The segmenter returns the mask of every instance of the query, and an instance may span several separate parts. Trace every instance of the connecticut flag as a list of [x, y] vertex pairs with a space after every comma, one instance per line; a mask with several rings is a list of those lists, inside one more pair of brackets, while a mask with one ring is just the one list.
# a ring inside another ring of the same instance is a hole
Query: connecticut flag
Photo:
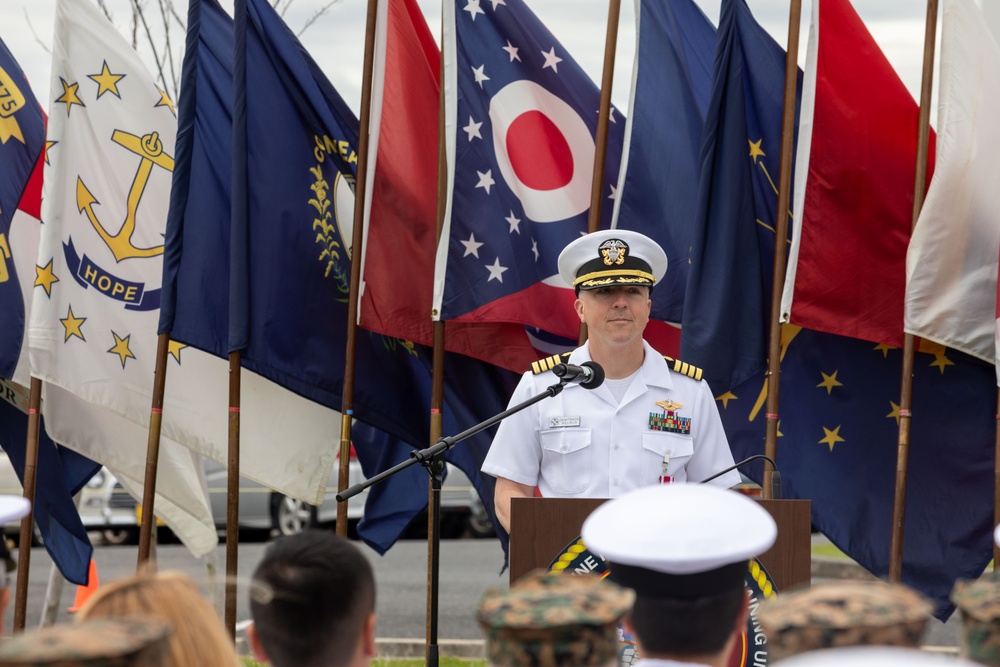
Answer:
[[[488, 322], [517, 322], [576, 338], [580, 323], [572, 308], [573, 292], [558, 279], [556, 260], [565, 244], [587, 231], [600, 92], [563, 47], [520, 0], [457, 0], [445, 3], [444, 38], [447, 161], [455, 168], [449, 172], [449, 200], [435, 268], [434, 319]], [[621, 154], [623, 117], [613, 109], [603, 190], [602, 227], [609, 226]]]

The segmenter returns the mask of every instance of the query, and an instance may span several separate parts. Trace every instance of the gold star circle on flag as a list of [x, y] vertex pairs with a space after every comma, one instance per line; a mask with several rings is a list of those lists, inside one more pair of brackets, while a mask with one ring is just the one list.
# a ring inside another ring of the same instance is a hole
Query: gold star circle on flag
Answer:
[[53, 265], [53, 261], [51, 258], [45, 266], [35, 266], [36, 278], [32, 286], [42, 286], [45, 291], [47, 296], [51, 298], [52, 285], [60, 280], [54, 273]]
[[117, 83], [127, 75], [123, 74], [112, 74], [105, 59], [101, 73], [87, 76], [99, 85], [97, 96], [98, 100], [106, 92], [110, 92], [121, 100], [121, 96], [117, 88]]
[[68, 313], [66, 318], [61, 318], [60, 321], [64, 327], [65, 333], [64, 343], [74, 336], [86, 341], [82, 331], [82, 326], [87, 318], [79, 318], [75, 316], [70, 305], [68, 309]]
[[60, 76], [60, 82], [63, 89], [63, 94], [55, 100], [56, 103], [62, 103], [66, 104], [67, 110], [67, 118], [70, 115], [71, 109], [74, 104], [84, 107], [86, 106], [78, 95], [79, 83], [69, 83]]
[[123, 370], [125, 368], [126, 360], [129, 358], [135, 359], [136, 358], [130, 349], [129, 346], [130, 335], [126, 335], [123, 339], [116, 332], [112, 331], [115, 341], [115, 345], [106, 352], [118, 355], [120, 358]]

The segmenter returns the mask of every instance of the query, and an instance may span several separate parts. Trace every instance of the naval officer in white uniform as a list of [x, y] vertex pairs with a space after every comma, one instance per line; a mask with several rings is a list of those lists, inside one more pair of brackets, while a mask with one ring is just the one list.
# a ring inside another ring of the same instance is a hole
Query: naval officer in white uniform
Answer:
[[[558, 396], [547, 399], [503, 420], [481, 470], [497, 478], [495, 502], [498, 521], [508, 530], [511, 497], [532, 497], [536, 485], [542, 497], [615, 498], [631, 490], [653, 484], [703, 480], [734, 464], [712, 392], [695, 366], [661, 356], [641, 337], [649, 319], [651, 290], [667, 271], [666, 253], [650, 237], [625, 230], [606, 230], [587, 235], [570, 243], [558, 257], [560, 276], [576, 290], [575, 308], [581, 321], [587, 324], [589, 341], [572, 352], [535, 362], [514, 391], [509, 405], [518, 404], [560, 381], [550, 370], [560, 362], [578, 366], [593, 360], [604, 369], [606, 380], [594, 390], [571, 384]], [[734, 470], [710, 482], [726, 489], [740, 483], [740, 476]]]

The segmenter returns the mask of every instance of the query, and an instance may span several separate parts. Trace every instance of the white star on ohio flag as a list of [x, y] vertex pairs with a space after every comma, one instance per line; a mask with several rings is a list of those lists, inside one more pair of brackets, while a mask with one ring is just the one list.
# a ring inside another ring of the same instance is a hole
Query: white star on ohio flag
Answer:
[[513, 233], [516, 232], [520, 235], [519, 225], [521, 220], [515, 217], [515, 216], [512, 210], [509, 216], [505, 218], [509, 225], [510, 226], [509, 233]]
[[505, 0], [491, 0], [493, 10], [495, 11], [498, 5], [502, 5], [506, 6], [506, 4]]
[[480, 129], [483, 123], [481, 122], [475, 122], [473, 118], [470, 115], [468, 125], [463, 128], [462, 129], [468, 133], [468, 140], [471, 142], [473, 138], [477, 138], [482, 139]]
[[495, 180], [492, 177], [492, 170], [488, 170], [485, 174], [477, 170], [477, 174], [479, 177], [479, 181], [475, 187], [478, 188], [484, 188], [487, 194], [490, 194], [490, 189], [493, 184], [495, 184]]
[[481, 0], [468, 0], [468, 4], [462, 10], [469, 12], [470, 16], [474, 22], [477, 14], [481, 14], [485, 15], [485, 12], [481, 9], [480, 4]]
[[563, 60], [554, 54], [554, 45], [547, 54], [544, 50], [542, 54], [545, 59], [542, 69], [550, 67], [558, 74], [557, 64]]
[[499, 282], [503, 283], [502, 275], [508, 268], [500, 265], [498, 256], [493, 265], [485, 265], [490, 275], [487, 282], [495, 279]]
[[513, 46], [509, 40], [507, 40], [507, 46], [501, 48], [508, 53], [510, 57], [510, 62], [512, 62], [516, 59], [520, 62], [521, 60], [518, 54], [519, 49]]
[[483, 244], [482, 242], [478, 242], [475, 240], [474, 233], [470, 233], [470, 238], [466, 241], [459, 241], [466, 249], [463, 257], [470, 255], [470, 254], [478, 258], [478, 250]]
[[491, 79], [485, 75], [484, 70], [485, 65], [481, 65], [479, 68], [472, 68], [476, 84], [477, 82], [482, 90], [483, 87], [483, 82]]

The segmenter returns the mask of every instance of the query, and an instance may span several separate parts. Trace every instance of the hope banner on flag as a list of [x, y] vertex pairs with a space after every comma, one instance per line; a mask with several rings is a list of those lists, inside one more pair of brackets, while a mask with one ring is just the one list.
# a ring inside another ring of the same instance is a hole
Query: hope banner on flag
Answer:
[[[558, 278], [557, 257], [566, 244], [587, 230], [600, 91], [521, 0], [487, 3], [460, 0], [445, 4], [445, 57], [446, 149], [450, 166], [446, 215], [436, 261], [434, 314], [440, 320], [511, 322], [534, 326], [568, 337], [576, 337], [580, 323], [572, 308], [573, 292]], [[613, 109], [602, 195], [602, 228], [609, 226], [621, 152], [623, 117]]]

